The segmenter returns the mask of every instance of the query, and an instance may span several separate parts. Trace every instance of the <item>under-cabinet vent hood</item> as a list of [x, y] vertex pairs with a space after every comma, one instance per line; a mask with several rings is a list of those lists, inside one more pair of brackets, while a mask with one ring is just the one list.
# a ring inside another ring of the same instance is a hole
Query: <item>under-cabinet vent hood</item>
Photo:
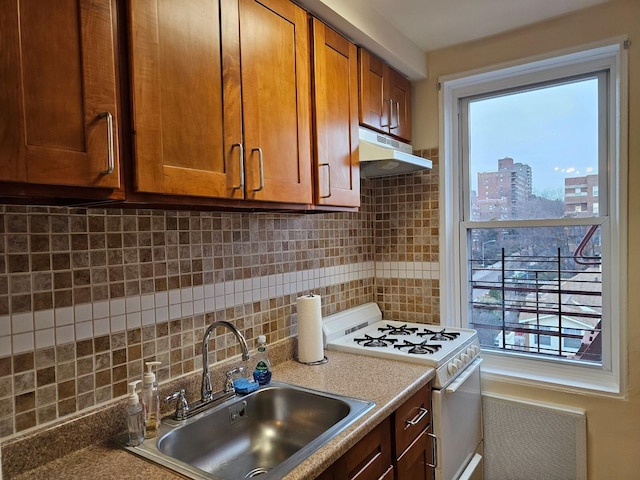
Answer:
[[359, 132], [359, 153], [361, 177], [366, 178], [372, 178], [410, 173], [425, 169], [433, 168], [431, 160], [413, 155], [411, 145], [400, 142], [390, 137], [373, 131], [366, 128], [360, 127]]

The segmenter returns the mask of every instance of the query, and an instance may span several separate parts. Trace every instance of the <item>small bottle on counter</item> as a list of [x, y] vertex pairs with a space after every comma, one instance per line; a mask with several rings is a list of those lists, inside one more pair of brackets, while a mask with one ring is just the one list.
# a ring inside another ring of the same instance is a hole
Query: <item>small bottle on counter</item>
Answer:
[[129, 395], [126, 408], [125, 406], [127, 417], [128, 439], [129, 446], [137, 446], [142, 444], [144, 440], [144, 413], [142, 404], [141, 404], [136, 390], [137, 386], [141, 381], [137, 380], [132, 382], [128, 383], [129, 389]]
[[268, 358], [266, 338], [263, 334], [258, 337], [258, 345], [256, 355], [257, 362], [253, 374], [254, 380], [260, 385], [267, 385], [270, 383], [272, 375], [270, 362]]
[[144, 408], [145, 422], [144, 438], [153, 438], [157, 436], [161, 421], [160, 412], [160, 403], [158, 385], [156, 375], [153, 371], [153, 367], [159, 366], [162, 362], [156, 361], [144, 362], [147, 370], [143, 376], [142, 399], [142, 403]]

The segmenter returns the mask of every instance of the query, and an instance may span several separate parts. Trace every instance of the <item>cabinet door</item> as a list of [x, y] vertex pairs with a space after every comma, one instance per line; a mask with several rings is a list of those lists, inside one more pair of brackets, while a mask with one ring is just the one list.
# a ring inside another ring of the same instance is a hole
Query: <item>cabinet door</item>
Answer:
[[385, 74], [386, 66], [380, 59], [372, 55], [367, 51], [359, 48], [358, 52], [359, 58], [360, 106], [359, 113], [360, 111], [359, 119], [360, 123], [376, 130], [387, 133], [389, 132], [390, 119], [389, 117], [391, 104], [385, 91], [387, 79], [385, 79]]
[[391, 459], [390, 420], [388, 417], [354, 446], [333, 465], [333, 478], [337, 478], [345, 480], [377, 480], [388, 474], [388, 470], [392, 463]]
[[389, 132], [407, 142], [411, 142], [411, 83], [399, 73], [389, 67], [389, 93], [391, 117], [390, 116]]
[[356, 207], [360, 205], [360, 176], [358, 156], [358, 93], [357, 70], [357, 49], [355, 45], [316, 19], [312, 19], [313, 31], [314, 96], [315, 130], [315, 204]]
[[431, 416], [430, 411], [431, 407], [430, 384], [427, 384], [406, 401], [394, 412], [395, 435], [395, 450], [398, 457], [406, 449], [431, 422]]
[[113, 188], [121, 186], [118, 148], [118, 121], [115, 55], [115, 8], [112, 0], [65, 0], [49, 1], [27, 0], [0, 0], [0, 30], [1, 34], [0, 93], [0, 180], [37, 184]]
[[238, 0], [242, 82], [242, 100], [247, 198], [254, 200], [274, 201], [294, 203], [312, 203], [311, 165], [310, 64], [309, 31], [306, 12], [288, 0]]
[[233, 49], [237, 44], [237, 13], [230, 9], [220, 9], [219, 0], [131, 0], [130, 5], [130, 45], [134, 136], [135, 185], [136, 191], [178, 195], [231, 198], [243, 198], [242, 177], [242, 146], [239, 77], [239, 59], [236, 52], [223, 58], [221, 52], [221, 35], [229, 29], [229, 48]]
[[396, 480], [433, 480], [435, 472], [429, 465], [433, 465], [433, 459], [432, 440], [425, 429], [404, 453], [400, 457], [397, 462], [396, 475]]

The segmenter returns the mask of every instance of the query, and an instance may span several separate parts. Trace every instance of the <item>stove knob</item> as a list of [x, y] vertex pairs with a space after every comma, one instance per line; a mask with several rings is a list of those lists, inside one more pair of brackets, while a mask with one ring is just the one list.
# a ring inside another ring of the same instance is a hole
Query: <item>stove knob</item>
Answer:
[[464, 366], [463, 362], [461, 360], [457, 359], [453, 360], [458, 370]]
[[475, 357], [476, 353], [473, 349], [474, 348], [470, 347], [466, 350], [466, 354], [471, 358]]
[[461, 361], [465, 364], [469, 362], [470, 360], [470, 355], [469, 355], [466, 353], [462, 353], [460, 356]]
[[458, 370], [459, 368], [455, 363], [455, 361], [453, 361], [449, 363], [447, 368], [448, 372], [450, 375], [454, 375]]

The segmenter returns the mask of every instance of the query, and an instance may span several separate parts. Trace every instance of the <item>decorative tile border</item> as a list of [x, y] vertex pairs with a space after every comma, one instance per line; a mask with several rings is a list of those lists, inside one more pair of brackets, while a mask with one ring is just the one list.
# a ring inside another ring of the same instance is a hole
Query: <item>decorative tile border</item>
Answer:
[[256, 278], [208, 284], [71, 306], [10, 315], [0, 316], [0, 357], [8, 356], [93, 338], [216, 311], [304, 292], [317, 290], [331, 285], [342, 284], [374, 277], [375, 273], [374, 261], [264, 276]]

